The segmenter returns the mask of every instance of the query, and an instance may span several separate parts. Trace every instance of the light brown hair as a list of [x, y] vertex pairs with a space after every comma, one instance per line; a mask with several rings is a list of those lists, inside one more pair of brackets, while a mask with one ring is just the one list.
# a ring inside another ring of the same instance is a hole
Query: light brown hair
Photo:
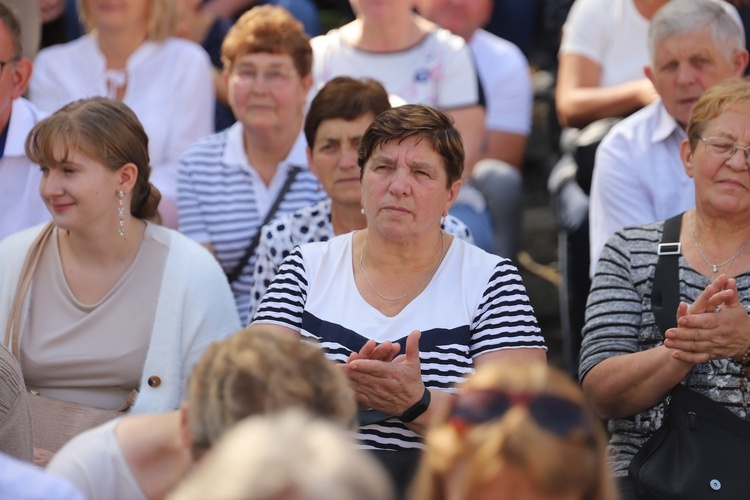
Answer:
[[[149, 181], [151, 169], [149, 162], [148, 137], [134, 112], [122, 102], [102, 97], [93, 97], [75, 101], [66, 105], [45, 119], [36, 124], [27, 137], [25, 145], [26, 154], [32, 162], [44, 167], [57, 167], [69, 160], [70, 150], [75, 150], [102, 164], [105, 168], [116, 171], [128, 162], [134, 164], [138, 172], [136, 182], [133, 188], [130, 211], [134, 217], [151, 220], [156, 219], [158, 206], [162, 195]], [[55, 151], [58, 146], [62, 146], [63, 157], [56, 157]]]
[[243, 330], [229, 338], [209, 347], [195, 368], [189, 383], [188, 394], [188, 424], [193, 442], [194, 454], [209, 448], [235, 423], [248, 416], [274, 412], [288, 407], [302, 407], [314, 415], [346, 424], [351, 422], [356, 411], [354, 396], [342, 371], [331, 361], [326, 358], [322, 349], [289, 336], [268, 331], [260, 325]]
[[465, 463], [468, 476], [460, 486], [465, 498], [470, 498], [472, 490], [489, 481], [497, 474], [502, 474], [503, 464], [514, 466], [524, 471], [538, 490], [551, 496], [580, 493], [581, 500], [610, 500], [617, 497], [608, 469], [605, 450], [606, 439], [601, 425], [594, 415], [578, 385], [564, 373], [544, 363], [524, 363], [505, 361], [480, 367], [460, 388], [457, 398], [471, 391], [482, 390], [495, 390], [517, 392], [529, 395], [546, 394], [553, 395], [580, 405], [587, 416], [588, 426], [586, 439], [561, 438], [537, 425], [526, 408], [521, 405], [513, 406], [500, 417], [460, 429], [449, 421], [447, 414], [438, 419], [425, 436], [426, 450], [415, 485], [416, 499], [440, 500], [445, 498], [446, 477], [457, 467]]
[[405, 139], [415, 137], [428, 141], [436, 153], [442, 158], [447, 176], [447, 188], [451, 187], [453, 183], [461, 178], [463, 172], [465, 155], [461, 137], [450, 117], [441, 111], [422, 104], [410, 104], [393, 108], [380, 114], [369, 127], [361, 140], [358, 152], [358, 163], [360, 167], [362, 176], [366, 164], [376, 149], [383, 146], [386, 142], [395, 141], [399, 144]]
[[302, 24], [298, 21], [284, 8], [271, 5], [262, 5], [254, 7], [240, 17], [226, 35], [221, 47], [222, 59], [225, 71], [230, 71], [238, 58], [247, 54], [258, 53], [285, 54], [292, 58], [295, 68], [300, 77], [304, 77], [310, 74], [312, 66], [312, 49], [309, 42], [310, 38], [305, 32]]
[[10, 36], [12, 47], [12, 58], [15, 60], [22, 58], [22, 36], [20, 23], [15, 13], [11, 8], [0, 2], [0, 22], [4, 25]]
[[750, 104], [750, 82], [744, 79], [736, 78], [731, 78], [707, 89], [691, 110], [687, 128], [687, 135], [692, 151], [694, 151], [709, 123], [711, 121], [727, 111], [740, 106]]

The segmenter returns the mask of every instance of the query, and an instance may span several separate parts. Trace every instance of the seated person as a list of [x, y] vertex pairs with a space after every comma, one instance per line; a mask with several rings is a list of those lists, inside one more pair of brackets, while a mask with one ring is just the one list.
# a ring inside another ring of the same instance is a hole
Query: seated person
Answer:
[[[479, 159], [484, 133], [485, 112], [482, 91], [471, 52], [462, 39], [414, 13], [415, 0], [380, 3], [350, 1], [358, 18], [311, 41], [314, 53], [313, 72], [316, 89], [335, 76], [365, 77], [377, 79], [391, 95], [406, 103], [423, 104], [443, 110], [451, 116], [462, 136], [466, 153], [465, 181], [471, 179], [474, 166]], [[477, 245], [489, 252], [494, 252], [494, 234], [493, 223], [484, 194], [467, 181], [453, 209], [461, 220], [468, 225]]]
[[459, 389], [451, 409], [431, 426], [425, 438], [426, 449], [414, 487], [414, 500], [456, 499], [614, 500], [616, 496], [613, 482], [609, 475], [604, 431], [577, 384], [561, 371], [541, 363], [507, 363], [481, 366]]
[[247, 416], [273, 413], [289, 407], [304, 408], [314, 416], [330, 420], [343, 428], [351, 427], [356, 408], [353, 394], [342, 372], [315, 346], [259, 329], [252, 333], [244, 330], [210, 347], [196, 366], [191, 377], [186, 400], [178, 412], [123, 417], [79, 435], [60, 450], [49, 464], [48, 470], [69, 479], [89, 498], [123, 498], [132, 499], [161, 498], [172, 489], [233, 425]]
[[[416, 0], [419, 13], [429, 20], [463, 38], [471, 49], [486, 102], [485, 132], [480, 151], [481, 161], [474, 167], [473, 180], [483, 194], [493, 220], [494, 245], [493, 253], [514, 259], [520, 247], [523, 187], [521, 174], [527, 138], [531, 128], [533, 93], [530, 70], [524, 55], [516, 45], [482, 29], [490, 20], [495, 0], [473, 0], [457, 2], [452, 0]], [[461, 217], [454, 208], [453, 213]]]
[[726, 11], [734, 7], [712, 0], [673, 0], [656, 13], [649, 28], [650, 65], [644, 70], [659, 94], [660, 99], [620, 122], [608, 133], [597, 150], [589, 207], [591, 260], [590, 275], [594, 275], [599, 255], [608, 239], [621, 227], [664, 220], [693, 207], [695, 202], [693, 182], [686, 174], [679, 155], [680, 144], [686, 137], [685, 130], [692, 107], [707, 88], [727, 78], [742, 76], [748, 64], [743, 27]]
[[[253, 317], [259, 303], [283, 261], [296, 246], [317, 241], [326, 241], [337, 235], [365, 228], [367, 220], [361, 209], [361, 194], [360, 171], [357, 165], [357, 151], [362, 135], [376, 116], [390, 107], [388, 96], [381, 84], [373, 80], [356, 80], [349, 77], [337, 77], [327, 83], [315, 97], [306, 116], [304, 130], [308, 145], [307, 152], [309, 168], [318, 178], [329, 198], [316, 204], [279, 217], [263, 227], [257, 253], [251, 297], [249, 318]], [[448, 233], [473, 243], [467, 227], [453, 216], [447, 215], [440, 226]]]
[[12, 456], [25, 461], [33, 461], [32, 423], [27, 395], [22, 373], [16, 360], [4, 345], [0, 344], [0, 453]]
[[275, 331], [321, 342], [330, 358], [343, 364], [362, 409], [372, 409], [363, 415], [359, 435], [362, 445], [374, 451], [389, 470], [400, 495], [405, 489], [417, 464], [422, 445], [420, 436], [434, 416], [451, 404], [454, 385], [477, 366], [506, 359], [545, 361], [546, 347], [517, 269], [508, 260], [486, 252], [441, 230], [440, 223], [459, 192], [464, 156], [460, 135], [446, 114], [424, 105], [405, 105], [382, 112], [367, 129], [360, 143], [358, 156], [366, 229], [298, 247], [285, 259], [258, 308], [252, 325], [272, 325]]
[[[662, 308], [673, 301], [674, 309], [661, 309], [676, 328], [655, 321], [655, 268], [659, 260], [658, 248], [666, 229], [665, 220], [618, 230], [603, 249], [589, 296], [581, 355], [580, 376], [583, 388], [598, 415], [608, 421], [612, 473], [618, 478], [624, 499], [636, 498], [635, 487], [627, 472], [633, 457], [664, 420], [668, 394], [678, 383], [720, 403], [744, 425], [750, 417], [748, 371], [750, 355], [750, 295], [750, 206], [748, 148], [750, 141], [750, 82], [733, 78], [709, 88], [692, 108], [679, 154], [687, 174], [694, 181], [695, 207], [667, 222], [680, 244], [678, 255], [673, 255], [675, 277], [664, 280], [675, 284], [673, 293], [660, 293]], [[735, 478], [745, 484], [747, 477]], [[662, 292], [670, 292], [665, 282]]]
[[25, 139], [31, 129], [44, 116], [31, 103], [22, 97], [32, 73], [32, 64], [30, 59], [22, 56], [21, 27], [19, 20], [10, 8], [0, 3], [0, 89], [0, 152], [0, 240], [13, 233], [49, 220], [50, 216], [38, 192], [38, 188], [41, 175], [39, 167], [30, 162], [24, 150]]
[[[189, 373], [208, 345], [240, 328], [227, 281], [216, 261], [199, 245], [175, 231], [147, 222], [157, 214], [160, 192], [149, 182], [150, 168], [146, 133], [132, 110], [120, 101], [98, 97], [72, 102], [34, 126], [26, 143], [26, 154], [43, 169], [39, 191], [53, 218], [51, 223], [22, 231], [0, 241], [0, 324], [9, 326], [4, 341], [20, 363], [27, 388], [44, 397], [79, 404], [89, 413], [114, 412], [133, 402], [129, 396], [135, 389], [139, 392], [131, 411], [138, 413], [175, 410], [183, 399]], [[36, 436], [62, 437], [58, 429], [36, 428]]]
[[81, 0], [81, 16], [90, 32], [77, 40], [43, 49], [35, 58], [35, 70], [30, 83], [30, 98], [42, 111], [53, 112], [68, 103], [85, 97], [104, 96], [119, 100], [131, 107], [142, 123], [149, 137], [149, 153], [154, 170], [153, 181], [164, 197], [159, 209], [164, 226], [177, 229], [176, 178], [179, 155], [192, 143], [213, 132], [214, 100], [210, 61], [204, 50], [193, 42], [172, 37], [176, 27], [175, 0], [161, 0], [129, 2], [123, 12], [114, 12], [107, 2]]
[[313, 204], [325, 198], [316, 178], [308, 169], [302, 130], [306, 97], [311, 85], [312, 49], [300, 23], [281, 7], [265, 5], [253, 8], [242, 16], [231, 29], [223, 44], [224, 77], [227, 81], [230, 104], [238, 120], [232, 127], [202, 140], [190, 147], [181, 158], [178, 176], [178, 205], [181, 232], [210, 249], [228, 275], [242, 324], [247, 322], [257, 244], [260, 227], [275, 217]]
[[388, 478], [377, 462], [364, 451], [356, 448], [349, 434], [333, 423], [314, 417], [299, 409], [290, 409], [279, 413], [249, 417], [239, 423], [227, 433], [213, 449], [211, 454], [168, 496], [168, 500], [200, 500], [208, 498], [268, 500], [291, 499], [320, 500], [391, 500], [395, 498]]

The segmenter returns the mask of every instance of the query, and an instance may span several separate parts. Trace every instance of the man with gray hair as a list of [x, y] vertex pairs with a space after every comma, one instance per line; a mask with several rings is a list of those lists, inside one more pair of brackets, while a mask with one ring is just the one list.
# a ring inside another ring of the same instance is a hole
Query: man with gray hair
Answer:
[[50, 215], [39, 194], [40, 169], [35, 165], [31, 164], [25, 154], [24, 147], [26, 137], [31, 129], [43, 116], [32, 104], [21, 96], [26, 89], [32, 72], [32, 64], [30, 60], [22, 56], [21, 29], [17, 17], [9, 7], [0, 2], [0, 240], [12, 233], [50, 219]]
[[655, 14], [651, 21], [648, 44], [650, 63], [644, 70], [661, 98], [617, 124], [602, 141], [597, 151], [593, 176], [589, 210], [590, 222], [591, 276], [595, 273], [599, 255], [609, 237], [622, 227], [664, 220], [693, 207], [695, 202], [693, 181], [686, 175], [679, 153], [692, 107], [707, 88], [728, 78], [742, 76], [748, 64], [748, 55], [743, 28], [735, 8], [728, 3], [717, 0], [671, 0]]

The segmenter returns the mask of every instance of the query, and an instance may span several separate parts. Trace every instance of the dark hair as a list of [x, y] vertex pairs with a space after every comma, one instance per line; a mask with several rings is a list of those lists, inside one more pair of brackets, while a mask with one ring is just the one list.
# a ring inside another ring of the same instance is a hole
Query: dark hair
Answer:
[[17, 16], [10, 7], [1, 2], [0, 3], [0, 20], [6, 28], [10, 36], [12, 47], [12, 59], [18, 59], [22, 57], [22, 47], [21, 26]]
[[292, 16], [287, 10], [282, 7], [270, 5], [263, 5], [251, 8], [237, 20], [225, 37], [221, 47], [221, 57], [225, 70], [230, 71], [237, 58], [244, 55], [254, 53], [288, 54], [292, 59], [300, 77], [305, 77], [311, 73], [312, 61], [312, 49], [309, 42], [309, 37], [304, 31], [303, 25]]
[[[142, 219], [152, 219], [156, 217], [161, 194], [149, 181], [150, 171], [148, 147], [148, 137], [134, 112], [126, 105], [119, 101], [102, 97], [93, 97], [75, 101], [66, 105], [45, 119], [36, 124], [27, 137], [25, 147], [27, 155], [32, 162], [45, 167], [57, 166], [67, 161], [71, 149], [75, 149], [95, 160], [114, 172], [127, 163], [133, 163], [137, 168], [138, 173], [132, 196], [130, 211], [133, 216]], [[55, 147], [62, 144], [64, 153], [62, 157], [55, 157]]]
[[438, 110], [422, 104], [411, 104], [393, 108], [380, 114], [369, 127], [362, 138], [358, 151], [358, 163], [363, 174], [365, 164], [371, 157], [375, 149], [382, 146], [386, 142], [394, 140], [400, 144], [405, 138], [416, 137], [429, 141], [434, 151], [440, 155], [444, 161], [448, 187], [461, 178], [463, 172], [465, 155], [461, 137], [449, 116]]
[[369, 113], [374, 117], [391, 107], [386, 91], [380, 82], [369, 78], [359, 79], [343, 76], [332, 79], [322, 87], [311, 103], [305, 120], [304, 131], [309, 148], [313, 148], [317, 131], [321, 123], [327, 120], [340, 119], [351, 121]]

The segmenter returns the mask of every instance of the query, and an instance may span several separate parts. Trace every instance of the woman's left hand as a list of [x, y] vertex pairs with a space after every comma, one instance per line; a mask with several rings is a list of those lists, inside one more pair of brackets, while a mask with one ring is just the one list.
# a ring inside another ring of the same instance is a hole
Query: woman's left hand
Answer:
[[419, 356], [419, 341], [421, 333], [416, 330], [409, 334], [406, 341], [406, 353], [397, 357], [391, 361], [386, 357], [379, 359], [375, 359], [358, 356], [351, 358], [343, 367], [360, 406], [399, 416], [421, 399], [424, 391], [424, 386], [421, 376], [421, 366]]
[[677, 359], [693, 363], [702, 363], [712, 359], [732, 358], [738, 361], [750, 346], [750, 319], [738, 296], [735, 280], [722, 276], [704, 290], [694, 304], [688, 308], [686, 304], [681, 303], [678, 310], [678, 327], [667, 330], [664, 344], [667, 348], [676, 350], [672, 355]]

